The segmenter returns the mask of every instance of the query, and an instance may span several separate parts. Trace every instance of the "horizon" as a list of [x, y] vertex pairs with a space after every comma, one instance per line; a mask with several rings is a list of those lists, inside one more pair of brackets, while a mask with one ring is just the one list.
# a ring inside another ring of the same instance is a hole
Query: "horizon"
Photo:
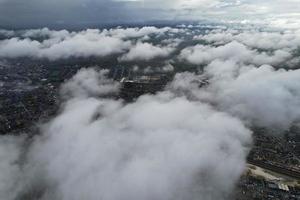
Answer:
[[43, 0], [39, 1], [35, 0], [31, 0], [24, 2], [17, 0], [0, 0], [0, 25], [4, 28], [8, 28], [12, 29], [19, 28], [39, 28], [47, 26], [51, 28], [60, 27], [68, 27], [72, 26], [79, 27], [97, 26], [105, 24], [145, 23], [156, 21], [204, 21], [225, 23], [229, 22], [244, 23], [244, 22], [256, 24], [262, 23], [277, 26], [295, 27], [299, 25], [300, 14], [298, 12], [300, 9], [300, 4], [295, 0], [277, 0], [273, 1], [269, 0], [263, 2], [256, 0], [179, 0], [173, 1], [169, 0], [161, 2], [157, 0], [76, 0], [75, 1], [67, 0], [58, 1], [58, 0], [51, 1]]

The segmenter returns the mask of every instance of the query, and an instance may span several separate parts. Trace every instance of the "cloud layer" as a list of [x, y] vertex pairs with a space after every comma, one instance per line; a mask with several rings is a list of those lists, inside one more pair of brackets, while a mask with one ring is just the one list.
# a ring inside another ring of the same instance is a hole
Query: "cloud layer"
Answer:
[[[210, 104], [225, 112], [237, 117], [250, 126], [259, 127], [263, 127], [273, 131], [280, 131], [288, 129], [293, 123], [297, 123], [300, 119], [300, 113], [298, 107], [300, 103], [300, 93], [299, 86], [300, 70], [277, 70], [268, 65], [264, 65], [257, 68], [252, 65], [241, 65], [232, 61], [225, 61], [216, 60], [207, 66], [204, 73], [200, 76], [189, 73], [179, 74], [175, 77], [175, 81], [169, 86], [174, 90], [188, 96], [192, 99], [196, 99]], [[206, 87], [199, 89], [198, 84], [204, 79], [208, 79], [210, 84]]]
[[50, 60], [65, 59], [72, 57], [102, 57], [114, 54], [129, 52], [120, 59], [125, 60], [149, 60], [158, 57], [165, 57], [172, 52], [173, 48], [169, 46], [164, 47], [156, 46], [150, 43], [144, 42], [135, 42], [134, 39], [144, 37], [153, 34], [157, 35], [157, 36], [179, 31], [177, 29], [149, 27], [145, 27], [143, 28], [129, 28], [123, 29], [119, 28], [107, 30], [90, 29], [79, 32], [70, 32], [65, 30], [59, 31], [51, 31], [47, 28], [35, 30], [29, 30], [22, 32], [16, 32], [2, 31], [2, 34], [7, 37], [12, 36], [11, 38], [2, 40], [0, 42], [0, 57], [9, 58], [23, 57], [42, 58], [46, 58]]
[[226, 28], [210, 30], [211, 28], [201, 26], [191, 25], [178, 28], [165, 27], [163, 28], [150, 27], [134, 28], [117, 28], [98, 30], [100, 29], [89, 29], [77, 32], [70, 32], [66, 30], [56, 31], [50, 30], [46, 28], [20, 31], [15, 31], [1, 30], [0, 35], [6, 39], [0, 40], [0, 58], [11, 58], [28, 57], [36, 59], [46, 59], [53, 60], [66, 59], [74, 57], [80, 58], [114, 56], [121, 62], [126, 61], [150, 61], [157, 58], [168, 61], [170, 59], [180, 60], [195, 65], [203, 65], [208, 64], [216, 59], [220, 59], [224, 61], [229, 60], [246, 64], [253, 64], [257, 66], [265, 64], [276, 66], [284, 65], [284, 67], [296, 67], [300, 61], [298, 57], [300, 42], [299, 30], [287, 30], [283, 32], [275, 31], [266, 31], [243, 29]]
[[[135, 28], [118, 28], [107, 30], [89, 30], [77, 32], [61, 31], [52, 31], [47, 29], [19, 31], [15, 32], [2, 31], [8, 38], [0, 42], [0, 56], [14, 58], [26, 56], [36, 59], [45, 58], [52, 60], [65, 58], [115, 55], [121, 63], [123, 59], [131, 62], [140, 61], [144, 62], [159, 57], [163, 59], [163, 67], [149, 66], [144, 71], [176, 71], [179, 63], [190, 64], [195, 72], [177, 73], [173, 81], [162, 91], [154, 95], [145, 95], [130, 103], [108, 98], [118, 92], [119, 84], [107, 78], [108, 71], [96, 69], [82, 69], [71, 79], [62, 85], [60, 94], [63, 101], [60, 112], [49, 122], [41, 126], [41, 134], [30, 139], [21, 137], [0, 137], [1, 164], [0, 185], [0, 197], [10, 200], [19, 199], [63, 200], [90, 199], [116, 200], [181, 199], [194, 200], [229, 199], [236, 183], [244, 169], [247, 154], [251, 145], [251, 127], [263, 127], [273, 133], [288, 129], [300, 120], [300, 75], [298, 55], [299, 43], [299, 35], [297, 30], [282, 32], [252, 31], [241, 29], [228, 29], [208, 30], [193, 26], [182, 28], [157, 28], [153, 27]], [[136, 65], [133, 70], [141, 70]], [[251, 34], [255, 39], [248, 39]]]
[[[22, 166], [23, 176], [23, 190], [19, 191], [18, 196], [33, 198], [38, 192], [41, 199], [103, 199], [107, 200], [128, 199], [224, 199], [229, 195], [244, 168], [245, 160], [251, 140], [251, 132], [245, 127], [241, 121], [225, 113], [219, 112], [210, 106], [197, 101], [192, 101], [169, 90], [153, 96], [145, 95], [133, 103], [124, 105], [121, 101], [99, 98], [98, 95], [104, 95], [113, 91], [106, 88], [115, 88], [114, 83], [104, 77], [105, 72], [89, 69], [81, 71], [69, 82], [64, 85], [62, 91], [73, 91], [72, 95], [68, 95], [60, 114], [49, 123], [44, 125], [43, 134], [35, 137], [30, 147], [25, 164]], [[15, 173], [5, 173], [4, 178], [15, 181]], [[12, 166], [11, 161], [4, 160], [6, 169]], [[6, 155], [11, 159], [17, 159], [13, 156]], [[87, 74], [92, 75], [86, 79]]]

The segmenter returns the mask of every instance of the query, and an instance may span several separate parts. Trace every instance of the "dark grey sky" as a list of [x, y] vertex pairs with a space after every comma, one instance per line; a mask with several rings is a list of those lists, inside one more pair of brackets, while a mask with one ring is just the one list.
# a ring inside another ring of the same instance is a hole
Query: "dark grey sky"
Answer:
[[263, 1], [259, 0], [130, 0], [37, 0], [0, 0], [0, 26], [5, 27], [28, 27], [32, 26], [65, 25], [75, 24], [79, 25], [84, 24], [100, 24], [124, 22], [134, 22], [154, 20], [186, 20], [213, 19], [249, 21], [272, 21], [269, 23], [285, 23], [300, 19], [300, 0], [267, 0]]
[[102, 1], [76, 0], [72, 2], [67, 0], [60, 1], [56, 0], [47, 1], [45, 0], [37, 1], [39, 0], [29, 0], [25, 1], [17, 0], [10, 0], [0, 3], [0, 24], [3, 26], [35, 26], [53, 24], [72, 24], [95, 23], [109, 23], [119, 21], [131, 21], [135, 19], [139, 12], [128, 12], [132, 10], [138, 11], [138, 3], [131, 3], [107, 1]]

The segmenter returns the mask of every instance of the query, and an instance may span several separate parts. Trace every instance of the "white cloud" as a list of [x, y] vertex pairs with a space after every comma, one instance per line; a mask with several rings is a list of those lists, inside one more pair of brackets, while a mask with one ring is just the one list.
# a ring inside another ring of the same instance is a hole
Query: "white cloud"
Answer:
[[150, 43], [146, 43], [138, 42], [136, 45], [131, 48], [129, 52], [121, 57], [120, 56], [120, 61], [125, 61], [144, 60], [150, 60], [156, 58], [160, 58], [169, 56], [174, 50], [174, 48], [169, 46], [155, 46]]
[[137, 28], [121, 28], [111, 29], [107, 31], [107, 35], [108, 34], [114, 37], [123, 38], [137, 38], [150, 35], [153, 34], [158, 35], [162, 35], [168, 32], [173, 32], [178, 30], [169, 27], [159, 28], [151, 26], [145, 26], [147, 27]]
[[300, 77], [300, 70], [294, 70], [289, 71], [285, 70], [275, 70], [272, 66], [264, 65], [258, 68], [251, 66], [238, 67], [236, 64], [228, 62], [226, 63], [216, 61], [207, 67], [207, 73], [213, 76], [212, 84], [209, 89], [213, 92], [214, 96], [212, 101], [217, 101], [221, 109], [233, 114], [235, 116], [249, 121], [257, 126], [262, 126], [271, 129], [283, 130], [289, 128], [292, 124], [300, 119], [300, 111], [298, 108], [300, 104], [299, 100], [300, 96], [300, 92], [299, 88], [300, 84], [298, 80]]
[[[101, 98], [101, 96], [111, 92], [106, 88], [115, 88], [114, 83], [104, 77], [105, 72], [99, 72], [90, 69], [79, 71], [77, 75], [63, 86], [63, 91], [68, 90], [72, 91], [72, 95], [67, 96], [59, 115], [43, 126], [43, 133], [39, 136], [35, 136], [27, 154], [25, 165], [16, 165], [22, 167], [23, 188], [22, 192], [18, 193], [19, 197], [34, 197], [37, 192], [42, 199], [102, 199], [106, 200], [131, 199], [200, 199], [222, 199], [232, 191], [235, 182], [243, 171], [246, 157], [251, 139], [251, 132], [245, 128], [241, 121], [227, 114], [214, 110], [211, 106], [195, 101], [191, 101], [184, 97], [179, 97], [177, 93], [166, 91], [156, 95], [143, 96], [135, 102], [125, 105], [117, 100]], [[9, 155], [4, 151], [5, 158], [15, 160], [18, 155]], [[104, 86], [95, 82], [93, 72]], [[18, 180], [15, 175], [11, 176], [5, 174], [12, 181]], [[13, 170], [10, 165], [5, 165], [3, 170]], [[14, 187], [7, 190], [14, 195]], [[90, 86], [97, 92], [90, 92]], [[83, 88], [88, 88], [84, 96]], [[1, 136], [0, 142], [6, 140]]]
[[267, 50], [271, 50], [288, 49], [293, 50], [300, 46], [300, 32], [296, 30], [292, 31], [278, 32], [272, 31], [274, 32], [266, 32], [254, 30], [237, 31], [230, 29], [228, 30], [214, 30], [207, 33], [199, 36], [195, 36], [195, 40], [204, 40], [210, 43], [213, 43], [217, 45], [224, 44], [234, 41], [241, 43], [251, 48], [257, 48]]
[[256, 50], [251, 49], [244, 45], [238, 42], [234, 41], [227, 44], [218, 47], [206, 45], [198, 45], [186, 48], [181, 51], [179, 58], [187, 61], [193, 64], [208, 64], [213, 61], [217, 59], [222, 60], [233, 60], [237, 62], [244, 63], [252, 63], [257, 65], [268, 64], [276, 65], [288, 60], [292, 57], [291, 53], [283, 50], [278, 50], [272, 53], [267, 53], [263, 52], [261, 53]]
[[[26, 152], [22, 152], [23, 139], [0, 137], [1, 176], [0, 180], [0, 195], [9, 200], [18, 197], [32, 197], [38, 194], [41, 199], [75, 199], [131, 200], [176, 199], [222, 199], [229, 194], [243, 171], [251, 139], [251, 131], [246, 127], [261, 126], [271, 130], [285, 130], [300, 120], [300, 70], [289, 70], [264, 64], [279, 65], [291, 60], [298, 63], [292, 52], [298, 48], [298, 31], [275, 33], [228, 30], [216, 30], [197, 37], [212, 44], [199, 44], [185, 48], [180, 53], [181, 59], [204, 66], [202, 75], [187, 72], [178, 74], [165, 90], [155, 95], [144, 95], [128, 105], [120, 100], [104, 98], [118, 92], [119, 84], [106, 78], [107, 71], [98, 71], [94, 69], [83, 69], [61, 87], [62, 103], [60, 112], [48, 123], [42, 126], [40, 135], [34, 137]], [[149, 60], [159, 57], [168, 57], [182, 40], [170, 39], [163, 39], [163, 44], [156, 45], [140, 41], [145, 36], [155, 34], [159, 37], [173, 30], [148, 28], [134, 29], [89, 30], [78, 32], [39, 30], [33, 30], [17, 33], [14, 38], [2, 41], [0, 45], [0, 55], [10, 57], [29, 56], [35, 58], [58, 59], [72, 57], [102, 56], [114, 53], [124, 53], [121, 59], [130, 60]], [[145, 69], [151, 71], [172, 71], [175, 67], [167, 62], [163, 67], [150, 67]], [[36, 39], [41, 36], [47, 38], [41, 42]], [[204, 82], [208, 82], [202, 87], [198, 87]], [[136, 65], [135, 70], [141, 70]]]
[[[281, 69], [277, 70], [267, 64], [259, 67], [237, 63], [232, 60], [223, 61], [219, 60], [215, 60], [205, 67], [204, 74], [200, 76], [196, 76], [190, 73], [176, 75], [174, 82], [169, 86], [174, 90], [191, 99], [206, 102], [215, 106], [222, 111], [229, 113], [241, 119], [249, 126], [255, 126], [264, 127], [277, 132], [288, 129], [292, 124], [298, 122], [300, 118], [299, 102], [300, 94], [299, 86], [300, 70], [287, 70]], [[210, 84], [200, 90], [199, 87], [201, 80], [208, 78]]]
[[[130, 47], [131, 43], [118, 38], [114, 37], [107, 36], [103, 34], [98, 30], [88, 30], [76, 33], [58, 32], [52, 32], [47, 34], [50, 34], [50, 38], [42, 41], [27, 39], [20, 39], [15, 37], [13, 38], [0, 41], [0, 57], [7, 57], [9, 58], [20, 57], [47, 58], [51, 60], [55, 60], [60, 59], [74, 57], [106, 56], [111, 54], [118, 53], [122, 53], [126, 49]], [[31, 36], [35, 36], [39, 33], [31, 31], [23, 35]], [[39, 34], [45, 34], [44, 32]]]
[[[245, 154], [245, 146], [250, 140], [250, 132], [237, 120], [223, 113], [219, 113], [207, 106], [196, 102], [190, 102], [183, 97], [177, 99], [173, 94], [165, 93], [153, 97], [149, 96], [142, 97], [135, 103], [124, 106], [117, 101], [111, 101], [93, 99], [73, 100], [68, 102], [64, 112], [51, 123], [45, 132], [47, 139], [41, 143], [37, 142], [32, 152], [32, 158], [35, 164], [48, 163], [43, 170], [58, 185], [54, 193], [62, 196], [63, 199], [119, 199], [193, 199], [200, 196], [204, 199], [220, 198], [233, 187], [234, 182], [243, 170]], [[101, 117], [93, 121], [93, 117], [98, 111]], [[70, 148], [65, 148], [67, 143], [71, 144]], [[222, 160], [223, 166], [216, 165]], [[217, 120], [220, 126], [214, 125]], [[209, 174], [209, 179], [203, 178]], [[67, 173], [72, 170], [72, 174]]]
[[168, 63], [162, 67], [162, 71], [166, 72], [170, 72], [174, 71], [174, 66], [172, 64]]
[[[173, 43], [166, 46], [155, 46], [149, 43], [142, 43], [140, 42], [134, 46], [132, 46], [132, 40], [154, 34], [157, 37], [162, 36], [167, 33], [176, 33], [180, 30], [167, 27], [163, 28], [149, 27], [144, 27], [142, 28], [118, 28], [107, 30], [89, 29], [78, 32], [70, 32], [65, 30], [57, 31], [52, 31], [47, 28], [12, 32], [2, 30], [3, 34], [9, 32], [12, 38], [3, 40], [0, 41], [0, 57], [14, 58], [19, 57], [45, 58], [53, 60], [63, 59], [73, 57], [89, 57], [94, 56], [101, 57], [113, 54], [118, 54], [123, 53], [127, 50], [131, 50], [123, 59], [142, 59], [149, 60], [158, 57], [165, 57], [172, 52], [176, 45], [177, 39]], [[141, 50], [143, 52], [136, 52]]]
[[111, 80], [102, 78], [108, 73], [108, 70], [103, 70], [98, 72], [94, 71], [96, 70], [91, 68], [89, 69], [81, 69], [73, 78], [63, 85], [61, 91], [61, 95], [65, 98], [78, 97], [85, 98], [88, 96], [98, 96], [111, 94], [110, 95], [117, 93], [119, 89], [119, 85], [118, 83]]

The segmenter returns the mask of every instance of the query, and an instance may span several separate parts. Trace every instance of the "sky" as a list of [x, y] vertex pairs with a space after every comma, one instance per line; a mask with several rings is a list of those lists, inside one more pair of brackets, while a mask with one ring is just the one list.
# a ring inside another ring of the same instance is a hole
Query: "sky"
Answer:
[[162, 1], [158, 0], [54, 0], [50, 1], [46, 0], [29, 0], [25, 1], [19, 0], [0, 0], [0, 23], [4, 28], [9, 27], [13, 28], [18, 27], [35, 27], [51, 25], [55, 25], [59, 26], [74, 24], [78, 25], [87, 24], [96, 24], [142, 22], [161, 20], [205, 20], [250, 21], [258, 22], [267, 21], [278, 24], [287, 23], [292, 24], [300, 18], [299, 12], [300, 8], [299, 0], [267, 0], [263, 1], [257, 0], [166, 0]]

